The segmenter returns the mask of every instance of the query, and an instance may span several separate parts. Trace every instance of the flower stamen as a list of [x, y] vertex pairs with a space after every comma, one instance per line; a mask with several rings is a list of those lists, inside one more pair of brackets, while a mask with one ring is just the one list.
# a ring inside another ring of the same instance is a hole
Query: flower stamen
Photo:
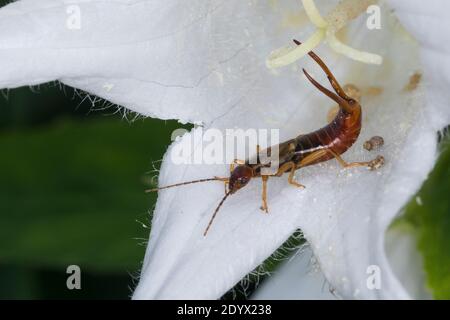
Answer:
[[310, 20], [317, 28], [313, 35], [300, 46], [292, 47], [282, 47], [272, 52], [269, 56], [266, 62], [267, 67], [271, 69], [289, 65], [293, 63], [301, 58], [320, 44], [324, 40], [336, 52], [354, 60], [369, 64], [382, 64], [383, 58], [379, 55], [358, 50], [347, 45], [338, 40], [336, 36], [336, 32], [343, 28], [349, 21], [354, 19], [367, 9], [368, 6], [377, 2], [377, 0], [344, 0], [339, 3], [333, 11], [328, 14], [325, 18], [322, 17], [313, 0], [302, 0], [303, 5], [307, 15]]

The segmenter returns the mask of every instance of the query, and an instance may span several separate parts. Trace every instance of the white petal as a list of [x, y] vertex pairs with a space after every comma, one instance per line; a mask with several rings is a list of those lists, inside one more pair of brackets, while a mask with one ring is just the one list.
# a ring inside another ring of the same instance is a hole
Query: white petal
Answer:
[[447, 13], [450, 8], [450, 3], [445, 0], [437, 0], [425, 2], [418, 0], [389, 0], [389, 4], [395, 9], [395, 13], [408, 31], [418, 40], [421, 47], [421, 58], [427, 83], [426, 101], [429, 115], [434, 118], [432, 120], [442, 129], [450, 123], [450, 114], [448, 104], [450, 100], [450, 93], [448, 89], [450, 84], [450, 43], [448, 40], [448, 30], [450, 30], [450, 22]]
[[431, 299], [432, 297], [426, 285], [426, 275], [423, 262], [423, 258], [417, 247], [417, 240], [415, 230], [409, 229], [404, 226], [403, 226], [393, 228], [392, 226], [386, 233], [386, 253], [393, 270], [401, 283], [405, 288], [410, 296], [414, 299]]
[[[258, 46], [266, 40], [260, 35], [265, 33], [264, 29], [272, 29], [274, 24], [263, 15], [259, 15], [258, 5], [251, 2], [236, 6], [240, 1], [169, 0], [165, 1], [121, 0], [114, 1], [92, 0], [67, 1], [63, 0], [21, 0], [0, 8], [0, 88], [10, 88], [58, 80], [104, 98], [142, 114], [165, 119], [173, 118], [186, 122], [209, 122], [227, 112], [238, 104], [243, 95], [254, 85], [256, 63], [243, 64], [266, 56], [267, 52], [258, 50]], [[240, 21], [239, 27], [225, 29], [225, 21], [229, 26], [231, 19]], [[256, 33], [252, 23], [255, 18], [263, 29]], [[258, 37], [258, 42], [246, 36], [246, 27], [252, 30], [252, 36]], [[79, 12], [79, 30], [72, 18]], [[237, 32], [241, 40], [229, 44]], [[269, 30], [273, 35], [277, 30]]]
[[[328, 281], [345, 298], [406, 298], [410, 297], [392, 271], [384, 251], [384, 234], [392, 219], [419, 187], [434, 164], [436, 147], [436, 132], [442, 124], [424, 107], [423, 86], [411, 94], [402, 91], [412, 73], [420, 69], [417, 46], [401, 29], [384, 9], [382, 30], [369, 32], [360, 26], [366, 21], [359, 19], [360, 32], [348, 37], [354, 43], [381, 50], [385, 60], [383, 67], [361, 65], [342, 59], [334, 67], [329, 55], [322, 55], [342, 82], [351, 82], [363, 87], [378, 85], [383, 88], [382, 96], [363, 99], [364, 118], [363, 129], [359, 142], [343, 157], [350, 162], [373, 158], [375, 154], [362, 150], [362, 142], [374, 135], [382, 135], [387, 143], [381, 151], [388, 163], [378, 173], [361, 170], [340, 171], [334, 160], [320, 166], [301, 169], [297, 175], [298, 180], [308, 188], [301, 191], [287, 184], [286, 179], [270, 179], [269, 184], [269, 215], [261, 214], [259, 209], [261, 188], [259, 181], [254, 181], [245, 189], [227, 200], [207, 237], [202, 238], [202, 232], [215, 206], [223, 194], [222, 184], [198, 185], [160, 192], [140, 283], [133, 298], [189, 298], [193, 299], [218, 298], [268, 256], [299, 226], [304, 232]], [[286, 139], [324, 125], [326, 110], [331, 104], [297, 75], [295, 70], [285, 69], [278, 76], [268, 77], [265, 69], [254, 61], [255, 66], [253, 77], [259, 81], [245, 96], [240, 106], [215, 121], [213, 125], [220, 128], [241, 127], [282, 128], [281, 137]], [[226, 166], [182, 166], [171, 164], [168, 150], [160, 176], [161, 185], [205, 177], [228, 174]], [[368, 268], [375, 265], [380, 268], [382, 281], [380, 290], [367, 287]], [[318, 68], [304, 59], [299, 63], [319, 74]], [[434, 110], [448, 117], [448, 110], [438, 106]], [[281, 21], [285, 13], [280, 12], [273, 14]], [[235, 36], [229, 43], [230, 47], [241, 38]], [[187, 143], [189, 136], [185, 136], [182, 143]], [[252, 24], [258, 26], [259, 19]]]
[[322, 300], [335, 300], [337, 297], [333, 294], [332, 290], [326, 282], [326, 280], [319, 268], [316, 268], [313, 254], [310, 248], [306, 247], [282, 264], [271, 277], [267, 279], [251, 298], [257, 300], [279, 299], [284, 300], [315, 299]]

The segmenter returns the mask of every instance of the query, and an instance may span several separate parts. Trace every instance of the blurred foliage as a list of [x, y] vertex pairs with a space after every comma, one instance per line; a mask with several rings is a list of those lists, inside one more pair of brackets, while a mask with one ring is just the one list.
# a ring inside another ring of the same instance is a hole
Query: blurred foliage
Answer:
[[406, 207], [404, 215], [400, 221], [403, 223], [407, 223], [414, 228], [419, 250], [424, 258], [424, 265], [427, 276], [427, 286], [432, 290], [434, 298], [439, 299], [450, 299], [450, 203], [449, 199], [450, 191], [450, 136], [448, 133], [444, 135], [440, 144], [440, 155], [435, 167], [418, 193]]
[[[155, 195], [143, 193], [157, 173], [151, 170], [158, 164], [170, 142], [172, 130], [180, 127], [179, 123], [150, 119], [142, 119], [131, 122], [124, 119], [122, 114], [114, 114], [117, 109], [113, 107], [96, 113], [88, 98], [83, 101], [73, 90], [57, 85], [44, 85], [33, 92], [28, 88], [15, 89], [9, 92], [2, 91], [4, 98], [0, 97], [0, 177], [0, 277], [0, 298], [128, 298], [134, 285], [132, 275], [137, 274], [145, 251], [145, 242], [148, 237], [149, 214], [155, 202]], [[71, 264], [79, 265], [82, 271], [82, 290], [69, 291], [66, 287], [66, 267]]]
[[151, 166], [152, 155], [163, 153], [168, 140], [159, 138], [165, 136], [162, 128], [149, 122], [135, 122], [132, 126], [117, 119], [101, 120], [82, 123], [62, 120], [47, 128], [42, 128], [30, 131], [5, 133], [0, 138], [0, 143], [3, 155], [0, 159], [0, 174], [2, 181], [0, 188], [0, 224], [3, 230], [0, 236], [0, 257], [2, 261], [16, 261], [29, 265], [34, 263], [44, 266], [64, 266], [73, 262], [93, 270], [114, 271], [125, 269], [136, 269], [142, 253], [133, 237], [146, 238], [148, 230], [137, 228], [136, 218], [146, 221], [150, 195], [144, 195], [144, 174]]

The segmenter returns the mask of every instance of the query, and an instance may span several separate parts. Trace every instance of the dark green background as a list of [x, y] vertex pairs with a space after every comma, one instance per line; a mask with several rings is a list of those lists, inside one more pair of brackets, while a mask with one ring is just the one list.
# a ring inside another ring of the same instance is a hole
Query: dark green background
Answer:
[[[128, 298], [134, 285], [132, 280], [138, 273], [149, 231], [150, 212], [154, 204], [155, 195], [143, 193], [157, 175], [154, 170], [170, 142], [172, 131], [182, 126], [174, 122], [146, 119], [128, 121], [113, 107], [96, 113], [87, 99], [80, 104], [81, 99], [70, 88], [60, 89], [59, 85], [46, 84], [37, 89], [22, 88], [4, 92], [0, 99], [0, 298]], [[69, 291], [66, 287], [66, 267], [72, 264], [80, 265], [82, 272], [82, 290]]]

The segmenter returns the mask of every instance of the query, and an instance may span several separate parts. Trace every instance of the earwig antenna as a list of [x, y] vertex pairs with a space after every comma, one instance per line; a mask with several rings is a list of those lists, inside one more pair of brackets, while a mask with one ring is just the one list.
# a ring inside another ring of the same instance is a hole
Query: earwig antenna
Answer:
[[157, 188], [149, 189], [145, 191], [146, 193], [155, 192], [159, 190], [167, 189], [169, 188], [181, 186], [191, 184], [204, 182], [213, 181], [226, 181], [229, 179], [223, 178], [216, 177], [212, 178], [196, 180], [185, 182], [175, 184]]
[[216, 208], [205, 230], [203, 236], [206, 236], [208, 231], [210, 228], [219, 210], [227, 198], [231, 193], [229, 190], [222, 199]]

